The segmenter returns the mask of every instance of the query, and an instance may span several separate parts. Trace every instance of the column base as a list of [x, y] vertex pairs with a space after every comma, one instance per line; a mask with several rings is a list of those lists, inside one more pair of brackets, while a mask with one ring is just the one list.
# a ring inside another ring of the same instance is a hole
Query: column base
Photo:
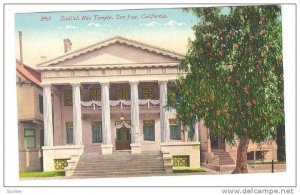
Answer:
[[112, 154], [112, 151], [113, 145], [109, 144], [107, 145], [101, 145], [102, 153], [102, 155], [111, 154]]
[[134, 154], [141, 154], [141, 143], [132, 143], [131, 145], [130, 143], [131, 149], [131, 153]]

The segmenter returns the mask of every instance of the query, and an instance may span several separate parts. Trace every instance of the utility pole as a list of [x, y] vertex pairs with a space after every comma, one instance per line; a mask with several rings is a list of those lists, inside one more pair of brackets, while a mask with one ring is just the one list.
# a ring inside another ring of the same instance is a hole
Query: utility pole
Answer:
[[20, 63], [22, 67], [23, 65], [23, 56], [22, 41], [22, 34], [23, 36], [22, 31], [18, 31], [19, 35], [19, 42], [20, 56]]

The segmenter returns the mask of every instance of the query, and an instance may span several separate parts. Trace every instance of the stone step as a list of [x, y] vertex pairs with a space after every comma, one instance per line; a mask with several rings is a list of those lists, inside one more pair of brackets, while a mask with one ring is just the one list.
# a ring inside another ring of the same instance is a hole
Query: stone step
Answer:
[[126, 158], [130, 159], [135, 158], [135, 159], [146, 158], [157, 158], [162, 156], [160, 155], [145, 155], [141, 156], [125, 155], [109, 155], [109, 156], [104, 155], [102, 156], [81, 156], [81, 158], [86, 159], [112, 159], [121, 158], [126, 159]]
[[85, 153], [81, 155], [84, 156], [93, 156], [91, 157], [98, 156], [121, 156], [119, 155], [126, 156], [142, 156], [157, 155], [161, 155], [161, 153], [159, 152], [147, 152], [139, 154], [133, 154], [125, 152], [115, 152], [111, 154], [103, 155], [99, 153]]
[[159, 166], [153, 167], [154, 166], [150, 167], [118, 167], [120, 168], [113, 167], [109, 167], [95, 168], [81, 167], [77, 167], [76, 170], [87, 171], [100, 171], [107, 170], [111, 171], [118, 170], [128, 170], [132, 169], [143, 170], [160, 169], [164, 169], [164, 166]]
[[107, 162], [118, 162], [122, 161], [123, 163], [130, 162], [158, 162], [163, 160], [163, 158], [158, 158], [156, 159], [79, 159], [83, 162], [92, 162], [96, 163]]
[[120, 169], [125, 168], [151, 168], [164, 167], [164, 164], [160, 164], [138, 165], [124, 165], [120, 166], [115, 164], [114, 165], [110, 165], [110, 164], [98, 166], [92, 165], [88, 166], [84, 165], [80, 164], [82, 165], [77, 165], [76, 169], [95, 169], [93, 170], [98, 169], [117, 169], [122, 168]]
[[217, 165], [234, 165], [234, 162], [231, 157], [225, 150], [218, 149], [216, 150], [212, 150], [212, 152], [214, 155], [214, 159], [212, 160], [212, 164]]
[[150, 175], [165, 174], [165, 173], [164, 169], [163, 171], [147, 171], [131, 172], [117, 172], [101, 173], [87, 173], [85, 172], [77, 173], [75, 171], [74, 176], [79, 176], [96, 177], [105, 177], [109, 176], [110, 177], [127, 176]]
[[74, 176], [104, 176], [125, 175], [148, 174], [161, 173], [165, 173], [164, 161], [163, 160], [162, 153], [158, 152], [143, 153], [136, 155], [126, 151], [116, 152], [110, 155], [101, 155], [97, 153], [86, 153], [81, 156], [74, 172]]
[[122, 165], [119, 164], [121, 163], [103, 163], [99, 164], [89, 163], [83, 163], [81, 162], [77, 164], [77, 167], [119, 167], [117, 166], [121, 167], [130, 166], [132, 167], [137, 166], [162, 166], [163, 164], [163, 162], [144, 163], [122, 163]]
[[127, 163], [131, 164], [150, 163], [156, 163], [161, 162], [164, 160], [162, 159], [159, 159], [155, 160], [131, 160], [133, 161], [129, 160], [127, 161], [121, 160], [116, 160], [119, 161], [117, 162], [114, 160], [83, 160], [79, 161], [79, 163], [94, 164], [110, 164], [116, 162], [118, 164], [118, 162], [121, 162], [123, 163], [121, 164], [127, 164]]
[[112, 156], [82, 156], [79, 158], [84, 159], [147, 159], [162, 158], [161, 155], [157, 155], [141, 156], [120, 155], [116, 155]]

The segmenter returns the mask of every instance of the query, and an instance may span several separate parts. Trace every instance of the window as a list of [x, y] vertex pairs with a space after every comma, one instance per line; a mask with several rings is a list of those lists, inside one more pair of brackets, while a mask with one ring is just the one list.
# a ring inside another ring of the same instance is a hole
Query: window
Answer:
[[120, 100], [124, 100], [128, 99], [128, 93], [126, 89], [127, 88], [121, 87], [123, 88], [117, 88], [117, 99]]
[[90, 91], [90, 98], [91, 102], [92, 100], [96, 101], [100, 101], [101, 99], [101, 92], [100, 88], [91, 88]]
[[39, 111], [42, 115], [43, 113], [43, 96], [41, 95], [39, 95]]
[[25, 149], [35, 148], [36, 147], [35, 138], [35, 129], [25, 129], [24, 131], [24, 135]]
[[142, 87], [142, 99], [153, 99], [154, 95], [154, 86], [144, 86], [146, 87]]
[[247, 160], [254, 160], [254, 151], [250, 151], [252, 152], [248, 152], [247, 155]]
[[143, 128], [144, 140], [155, 141], [155, 121], [153, 120], [144, 120], [143, 123]]
[[173, 140], [181, 140], [181, 136], [180, 127], [177, 121], [175, 120], [177, 119], [171, 119], [169, 120], [170, 130], [170, 139]]
[[66, 122], [66, 130], [67, 140], [67, 144], [73, 144], [73, 122]]
[[72, 90], [70, 89], [65, 89], [64, 92], [64, 106], [72, 106]]
[[92, 132], [92, 143], [101, 143], [102, 141], [102, 126], [101, 122], [93, 121], [91, 122]]
[[263, 160], [264, 158], [264, 152], [262, 151], [256, 151], [256, 160]]

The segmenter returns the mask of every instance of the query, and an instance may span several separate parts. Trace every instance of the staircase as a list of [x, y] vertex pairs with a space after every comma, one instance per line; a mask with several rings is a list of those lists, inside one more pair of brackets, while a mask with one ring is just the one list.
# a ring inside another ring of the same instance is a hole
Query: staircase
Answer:
[[212, 149], [211, 153], [212, 152], [213, 153], [212, 164], [221, 166], [226, 165], [234, 165], [234, 162], [231, 157], [225, 150], [221, 149]]
[[230, 171], [234, 169], [235, 165], [235, 164], [230, 155], [223, 149], [212, 149], [210, 155], [209, 159], [207, 163], [202, 163], [201, 165], [204, 167], [217, 171]]
[[140, 154], [131, 154], [129, 150], [129, 152], [115, 152], [109, 155], [101, 155], [97, 153], [86, 153], [81, 156], [78, 162], [75, 170], [73, 176], [94, 177], [120, 177], [125, 176], [148, 175], [153, 175], [164, 174], [165, 170], [163, 158], [161, 152], [147, 152]]

